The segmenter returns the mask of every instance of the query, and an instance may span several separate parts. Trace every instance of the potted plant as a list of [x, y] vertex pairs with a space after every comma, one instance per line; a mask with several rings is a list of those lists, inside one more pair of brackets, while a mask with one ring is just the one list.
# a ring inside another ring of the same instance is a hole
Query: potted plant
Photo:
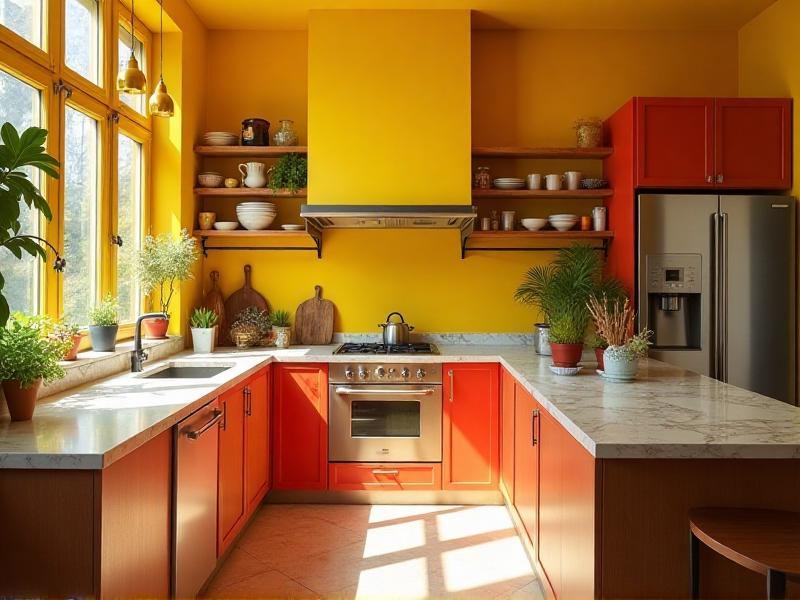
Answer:
[[118, 320], [119, 306], [117, 300], [110, 293], [98, 304], [89, 311], [90, 326], [89, 324], [89, 335], [93, 350], [99, 352], [109, 352], [114, 350], [117, 336], [119, 319]]
[[240, 311], [230, 328], [231, 338], [237, 347], [242, 348], [247, 348], [259, 345], [270, 330], [271, 325], [270, 314], [266, 311], [262, 311], [252, 306]]
[[290, 312], [283, 310], [277, 310], [273, 312], [271, 319], [273, 329], [275, 333], [275, 345], [279, 348], [288, 348], [290, 345], [291, 332], [290, 319]]
[[646, 329], [634, 334], [635, 311], [626, 298], [622, 303], [618, 300], [610, 302], [604, 297], [591, 297], [587, 305], [594, 322], [597, 333], [608, 345], [603, 354], [603, 375], [609, 379], [623, 381], [630, 381], [634, 379], [637, 371], [639, 358], [647, 356], [648, 349], [652, 332]]
[[[198, 257], [195, 239], [184, 229], [177, 238], [168, 233], [155, 236], [148, 235], [136, 257], [136, 272], [142, 287], [143, 293], [149, 294], [158, 290], [160, 311], [168, 315], [171, 301], [179, 282], [193, 278], [192, 268]], [[160, 339], [166, 337], [169, 319], [150, 319], [143, 322], [145, 337], [151, 339]]]
[[50, 335], [52, 324], [46, 317], [28, 317], [16, 312], [8, 320], [4, 328], [0, 329], [0, 379], [12, 421], [26, 421], [32, 418], [39, 390], [43, 382], [47, 382], [63, 377], [64, 371], [58, 364], [72, 343]]
[[283, 155], [269, 171], [270, 178], [268, 186], [275, 193], [284, 189], [289, 190], [292, 194], [307, 186], [307, 159], [304, 155], [295, 153]]
[[58, 340], [64, 342], [69, 342], [69, 345], [62, 360], [68, 361], [72, 361], [76, 360], [82, 337], [80, 333], [80, 327], [74, 324], [66, 322], [62, 322], [54, 325], [52, 331], [49, 335]]
[[215, 330], [218, 320], [217, 314], [213, 311], [207, 308], [196, 308], [193, 313], [190, 322], [191, 331], [194, 353], [211, 353], [214, 349]]

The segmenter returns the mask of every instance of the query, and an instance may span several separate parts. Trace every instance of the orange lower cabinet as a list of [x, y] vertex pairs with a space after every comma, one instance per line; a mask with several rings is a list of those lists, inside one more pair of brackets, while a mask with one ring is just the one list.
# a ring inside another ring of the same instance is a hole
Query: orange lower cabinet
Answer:
[[500, 456], [500, 481], [510, 500], [513, 504], [515, 491], [514, 484], [515, 460], [515, 395], [517, 384], [513, 376], [507, 370], [502, 369], [501, 381], [500, 424], [501, 451]]
[[269, 459], [270, 439], [269, 435], [270, 397], [270, 365], [265, 370], [251, 380], [246, 388], [245, 405], [245, 481], [245, 493], [246, 512], [249, 516], [257, 509], [269, 489]]
[[244, 520], [244, 419], [245, 385], [240, 385], [224, 393], [219, 400], [224, 414], [219, 433], [218, 496], [218, 556], [222, 555], [239, 530]]
[[360, 490], [441, 490], [441, 463], [391, 463], [383, 464], [361, 463], [329, 463], [329, 485], [331, 490], [343, 491]]

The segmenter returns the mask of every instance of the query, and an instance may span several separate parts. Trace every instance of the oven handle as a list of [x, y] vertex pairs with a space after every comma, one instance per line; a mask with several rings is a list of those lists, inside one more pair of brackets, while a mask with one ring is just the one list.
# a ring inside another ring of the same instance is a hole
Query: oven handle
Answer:
[[404, 396], [425, 396], [433, 394], [436, 390], [433, 388], [425, 388], [413, 390], [405, 390], [401, 389], [397, 390], [362, 390], [349, 387], [335, 387], [335, 393], [341, 395], [381, 395]]

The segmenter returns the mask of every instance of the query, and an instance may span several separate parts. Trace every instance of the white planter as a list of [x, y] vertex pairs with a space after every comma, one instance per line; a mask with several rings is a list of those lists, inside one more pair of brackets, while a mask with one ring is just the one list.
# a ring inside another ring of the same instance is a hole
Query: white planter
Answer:
[[615, 346], [610, 346], [605, 350], [603, 355], [604, 369], [604, 375], [608, 378], [622, 380], [632, 380], [635, 378], [638, 368], [639, 357], [631, 357], [623, 347]]
[[213, 352], [214, 346], [215, 332], [216, 328], [191, 328], [193, 347], [195, 353], [207, 354]]

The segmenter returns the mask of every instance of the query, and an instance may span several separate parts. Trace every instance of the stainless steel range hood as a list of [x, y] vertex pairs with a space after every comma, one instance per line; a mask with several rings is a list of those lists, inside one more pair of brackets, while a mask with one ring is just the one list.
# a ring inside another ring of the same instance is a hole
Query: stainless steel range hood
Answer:
[[307, 223], [318, 229], [373, 229], [396, 228], [446, 229], [459, 229], [467, 235], [471, 233], [476, 215], [473, 207], [467, 205], [318, 205], [301, 205], [300, 215]]

